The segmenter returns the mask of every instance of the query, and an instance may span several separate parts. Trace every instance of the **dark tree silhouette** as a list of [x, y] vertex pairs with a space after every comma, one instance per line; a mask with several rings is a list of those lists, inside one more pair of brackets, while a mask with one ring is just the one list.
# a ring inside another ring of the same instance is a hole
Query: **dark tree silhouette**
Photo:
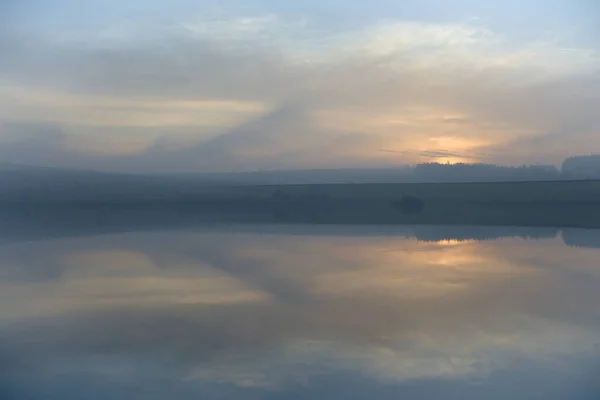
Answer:
[[533, 165], [525, 165], [516, 167], [477, 163], [477, 164], [460, 163], [454, 164], [425, 163], [414, 166], [414, 179], [430, 182], [479, 182], [502, 181], [534, 181], [559, 180], [562, 178], [560, 172], [555, 166]]

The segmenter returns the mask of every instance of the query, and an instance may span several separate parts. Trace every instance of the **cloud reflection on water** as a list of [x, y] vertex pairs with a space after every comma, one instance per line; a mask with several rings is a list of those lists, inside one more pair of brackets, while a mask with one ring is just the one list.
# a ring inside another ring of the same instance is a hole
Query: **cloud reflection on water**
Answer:
[[[309, 385], [335, 375], [355, 374], [381, 386], [410, 385], [422, 381], [449, 382], [492, 382], [499, 373], [533, 373], [545, 368], [547, 374], [575, 373], [568, 385], [585, 375], [578, 364], [597, 354], [600, 329], [597, 250], [566, 247], [558, 237], [535, 240], [507, 238], [483, 242], [474, 240], [425, 242], [401, 236], [355, 236], [210, 231], [206, 232], [139, 233], [9, 244], [0, 248], [0, 355], [12, 383], [25, 379], [38, 380], [42, 386], [75, 376], [104, 380], [110, 385], [137, 384], [157, 378], [205, 389], [211, 384], [240, 389], [279, 391], [295, 385]], [[49, 275], [44, 269], [46, 263], [55, 271]], [[524, 364], [530, 364], [530, 371], [521, 371]]]

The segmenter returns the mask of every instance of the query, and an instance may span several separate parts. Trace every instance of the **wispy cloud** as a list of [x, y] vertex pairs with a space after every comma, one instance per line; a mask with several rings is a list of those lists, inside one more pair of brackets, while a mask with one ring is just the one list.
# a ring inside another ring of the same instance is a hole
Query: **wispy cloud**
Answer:
[[[221, 12], [162, 22], [160, 40], [152, 41], [129, 25], [123, 39], [89, 41], [85, 45], [3, 32], [0, 36], [0, 87], [0, 123], [14, 121], [31, 122], [60, 128], [65, 134], [52, 148], [60, 152], [59, 162], [79, 165], [84, 154], [97, 154], [93, 167], [143, 170], [151, 158], [187, 170], [218, 170], [323, 166], [382, 165], [449, 158], [520, 163], [533, 159], [553, 163], [583, 148], [600, 151], [596, 138], [600, 125], [594, 106], [600, 97], [600, 57], [598, 50], [541, 40], [518, 42], [477, 22], [418, 22], [387, 18], [356, 28], [326, 30], [305, 17], [269, 13], [229, 14]], [[552, 132], [562, 132], [550, 143], [514, 152], [509, 146]], [[25, 148], [36, 141], [28, 138], [21, 146], [20, 162], [35, 161]], [[0, 135], [15, 135], [15, 124], [0, 129]], [[431, 138], [456, 137], [453, 142], [431, 142]], [[568, 136], [577, 131], [582, 144], [574, 144]], [[6, 146], [0, 150], [10, 158], [11, 150]], [[172, 151], [195, 142], [186, 150]], [[34, 146], [48, 146], [42, 140]]]

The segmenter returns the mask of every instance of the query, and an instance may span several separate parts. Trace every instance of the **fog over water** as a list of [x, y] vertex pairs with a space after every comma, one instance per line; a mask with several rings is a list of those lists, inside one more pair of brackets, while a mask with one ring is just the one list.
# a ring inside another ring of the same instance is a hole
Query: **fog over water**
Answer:
[[595, 378], [599, 371], [600, 332], [598, 251], [600, 234], [592, 230], [533, 228], [442, 227], [370, 227], [231, 225], [191, 231], [131, 233], [13, 242], [0, 246], [0, 390], [10, 398], [51, 399], [80, 394], [86, 398], [290, 398], [368, 396], [379, 398], [439, 398], [596, 399], [600, 390]]

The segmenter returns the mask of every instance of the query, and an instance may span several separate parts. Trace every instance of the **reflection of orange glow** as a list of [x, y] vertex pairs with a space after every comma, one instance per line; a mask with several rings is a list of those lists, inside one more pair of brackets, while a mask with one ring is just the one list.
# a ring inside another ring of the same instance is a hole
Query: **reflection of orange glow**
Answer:
[[467, 240], [447, 239], [449, 240], [444, 240], [436, 241], [434, 244], [437, 246], [449, 246], [464, 245], [475, 242], [472, 240]]
[[[453, 239], [431, 242], [420, 242], [412, 240], [384, 239], [368, 240], [363, 238], [362, 240], [335, 241], [335, 246], [320, 244], [318, 253], [327, 261], [313, 262], [321, 267], [313, 272], [313, 281], [318, 291], [334, 295], [346, 295], [350, 293], [375, 291], [380, 294], [385, 293], [395, 297], [399, 296], [428, 297], [432, 298], [468, 290], [475, 285], [484, 282], [496, 281], [528, 272], [526, 268], [519, 267], [500, 259], [487, 257], [487, 249], [474, 240], [463, 240]], [[323, 269], [322, 265], [346, 265], [351, 258], [353, 267], [349, 269]], [[302, 251], [302, 262], [306, 265], [306, 255], [309, 251]], [[306, 268], [303, 268], [303, 277], [307, 276]]]

